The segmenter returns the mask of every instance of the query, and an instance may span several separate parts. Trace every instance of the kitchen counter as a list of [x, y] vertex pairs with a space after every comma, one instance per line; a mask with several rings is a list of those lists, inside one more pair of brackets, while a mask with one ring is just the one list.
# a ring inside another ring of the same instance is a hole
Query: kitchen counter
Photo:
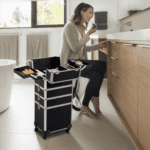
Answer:
[[148, 41], [132, 40], [133, 41], [129, 40], [124, 40], [112, 39], [114, 40], [110, 39], [106, 39], [109, 41], [113, 41], [123, 43], [135, 44], [142, 45], [146, 45], [150, 46], [150, 40]]
[[107, 40], [110, 41], [115, 41], [128, 43], [139, 44], [146, 45], [150, 45], [150, 29], [145, 29], [141, 30], [138, 30], [125, 32], [121, 32], [117, 33], [107, 34]]

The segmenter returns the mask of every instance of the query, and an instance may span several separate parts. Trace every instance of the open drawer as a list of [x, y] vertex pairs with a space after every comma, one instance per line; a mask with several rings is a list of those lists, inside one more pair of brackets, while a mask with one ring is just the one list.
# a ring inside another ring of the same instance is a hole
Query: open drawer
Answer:
[[[42, 78], [46, 75], [45, 74], [42, 70], [36, 69], [36, 70], [32, 68], [29, 66], [25, 66], [17, 68], [16, 69], [15, 67], [14, 72], [22, 78], [25, 79], [30, 77], [35, 80], [40, 79], [44, 79]], [[38, 74], [41, 72], [41, 74], [44, 74], [42, 76]]]

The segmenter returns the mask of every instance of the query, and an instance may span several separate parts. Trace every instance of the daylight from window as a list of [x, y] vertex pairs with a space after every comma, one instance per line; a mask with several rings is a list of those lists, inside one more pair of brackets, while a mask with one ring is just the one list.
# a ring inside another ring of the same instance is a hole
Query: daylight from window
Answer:
[[4, 28], [11, 27], [31, 27], [31, 2], [8, 2], [4, 3], [1, 3], [0, 6], [0, 27]]
[[37, 25], [49, 25], [64, 24], [64, 0], [50, 0], [45, 1], [37, 1]]
[[[10, 27], [8, 28], [15, 27], [31, 27], [31, 2], [29, 1], [25, 2], [4, 2], [0, 3], [0, 26], [1, 28], [5, 28]], [[53, 25], [64, 24], [64, 0], [47, 0], [43, 1], [37, 1], [37, 25]]]

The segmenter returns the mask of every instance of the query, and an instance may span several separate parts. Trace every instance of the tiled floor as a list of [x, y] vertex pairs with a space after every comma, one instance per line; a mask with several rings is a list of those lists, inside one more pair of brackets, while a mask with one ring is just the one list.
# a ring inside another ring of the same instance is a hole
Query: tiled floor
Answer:
[[[0, 114], [0, 150], [135, 150], [134, 146], [129, 138], [129, 137], [116, 112], [107, 96], [107, 80], [104, 80], [100, 91], [100, 108], [103, 114], [99, 120], [93, 119], [89, 117], [74, 110], [72, 110], [72, 127], [68, 135], [65, 131], [56, 132], [56, 133], [49, 134], [47, 140], [43, 140], [41, 132], [35, 132], [34, 129], [34, 81], [30, 79], [22, 80], [16, 80], [14, 81], [12, 94], [11, 103], [10, 107], [7, 110]], [[94, 110], [91, 102], [90, 104], [91, 109]]]

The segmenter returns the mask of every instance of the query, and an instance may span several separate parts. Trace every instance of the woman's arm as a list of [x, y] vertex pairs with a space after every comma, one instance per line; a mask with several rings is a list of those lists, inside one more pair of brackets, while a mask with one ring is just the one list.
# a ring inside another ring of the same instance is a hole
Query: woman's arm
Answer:
[[85, 46], [85, 45], [90, 39], [89, 35], [85, 34], [82, 39], [78, 41], [78, 37], [76, 29], [74, 25], [73, 24], [70, 24], [66, 25], [64, 32], [65, 32], [65, 36], [66, 40], [70, 47], [73, 52], [75, 53], [81, 50], [82, 47]]
[[107, 48], [107, 41], [103, 41], [101, 42], [98, 44], [97, 44], [90, 46], [85, 46], [86, 51], [89, 52], [90, 52], [101, 49], [102, 48]]
[[101, 48], [99, 44], [94, 44], [96, 45], [89, 46], [85, 46], [85, 50], [88, 52], [93, 52], [91, 51], [99, 50]]

